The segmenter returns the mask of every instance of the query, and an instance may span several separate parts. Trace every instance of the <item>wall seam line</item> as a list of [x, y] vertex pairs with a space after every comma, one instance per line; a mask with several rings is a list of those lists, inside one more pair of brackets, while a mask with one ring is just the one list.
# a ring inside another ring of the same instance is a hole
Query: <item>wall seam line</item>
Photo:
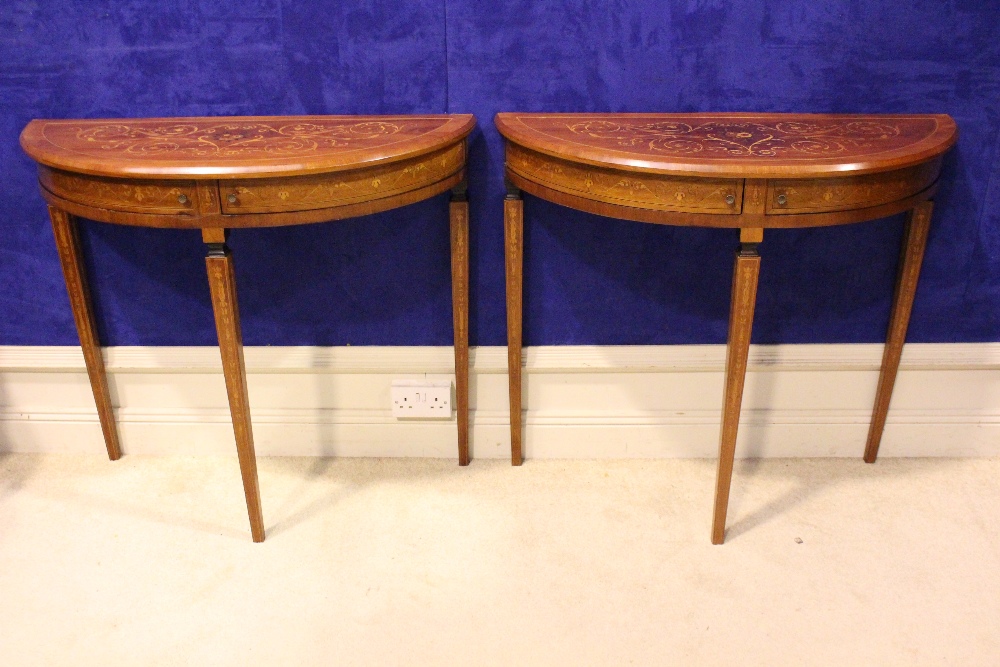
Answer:
[[443, 0], [444, 24], [444, 40], [445, 62], [445, 113], [451, 113], [450, 100], [450, 53], [448, 27], [448, 4], [447, 0]]

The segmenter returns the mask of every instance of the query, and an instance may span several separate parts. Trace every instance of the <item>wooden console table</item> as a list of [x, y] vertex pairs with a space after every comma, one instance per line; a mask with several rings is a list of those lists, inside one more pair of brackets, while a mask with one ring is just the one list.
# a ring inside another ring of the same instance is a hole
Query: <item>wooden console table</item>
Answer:
[[41, 191], [48, 204], [57, 246], [109, 456], [118, 460], [121, 451], [82, 258], [75, 216], [115, 224], [167, 228], [200, 229], [207, 248], [207, 272], [253, 541], [264, 541], [265, 534], [260, 503], [232, 255], [226, 244], [229, 229], [313, 223], [371, 214], [424, 200], [450, 189], [451, 260], [460, 465], [468, 465], [468, 205], [465, 186], [466, 138], [476, 124], [472, 115], [433, 115], [425, 116], [346, 116], [244, 117], [84, 120], [33, 120], [21, 134], [21, 147], [38, 163]]
[[610, 217], [657, 224], [740, 228], [733, 278], [712, 539], [716, 545], [724, 541], [726, 516], [760, 263], [757, 247], [766, 228], [792, 228], [856, 223], [908, 211], [896, 289], [864, 460], [875, 462], [905, 337], [929, 229], [934, 194], [944, 154], [956, 141], [958, 130], [948, 115], [832, 115], [724, 113], [712, 114], [549, 114], [499, 113], [495, 125], [506, 139], [506, 176], [509, 188], [504, 207], [512, 464], [522, 463], [521, 388], [521, 315], [523, 238], [523, 207], [520, 190], [568, 207]]

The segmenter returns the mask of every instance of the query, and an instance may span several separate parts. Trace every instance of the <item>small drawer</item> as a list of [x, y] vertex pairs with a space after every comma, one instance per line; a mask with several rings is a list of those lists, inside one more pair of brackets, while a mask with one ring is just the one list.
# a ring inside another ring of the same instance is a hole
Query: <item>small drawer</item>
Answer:
[[330, 208], [376, 200], [424, 188], [452, 176], [463, 168], [465, 160], [465, 143], [459, 142], [440, 151], [405, 161], [385, 165], [319, 175], [260, 180], [248, 179], [220, 180], [222, 213], [231, 214], [290, 212]]
[[889, 172], [854, 176], [803, 180], [781, 179], [769, 181], [765, 212], [774, 215], [828, 212], [867, 208], [897, 201], [921, 192], [935, 182], [941, 170], [941, 160], [935, 160], [917, 166]]
[[39, 171], [40, 182], [43, 187], [60, 198], [95, 208], [128, 212], [169, 214], [194, 213], [197, 209], [197, 189], [195, 181], [117, 179], [64, 172], [42, 166]]
[[626, 171], [564, 160], [524, 148], [509, 141], [506, 147], [506, 167], [521, 177], [550, 189], [602, 202], [629, 207], [668, 211], [739, 215], [742, 209], [743, 183], [742, 179], [708, 178], [695, 178], [643, 172]]

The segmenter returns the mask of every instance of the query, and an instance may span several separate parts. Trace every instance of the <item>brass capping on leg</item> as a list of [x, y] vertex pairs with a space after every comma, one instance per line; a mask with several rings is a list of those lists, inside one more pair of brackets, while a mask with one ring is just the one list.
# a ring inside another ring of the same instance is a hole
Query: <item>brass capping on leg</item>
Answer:
[[450, 200], [452, 202], [468, 202], [468, 185], [467, 180], [464, 180], [452, 188]]
[[740, 243], [737, 255], [743, 257], [759, 257], [758, 246], [763, 240], [763, 228], [740, 228]]
[[219, 244], [215, 243], [207, 244], [208, 248], [207, 258], [225, 258], [231, 254], [229, 247], [224, 243]]
[[505, 176], [504, 180], [506, 191], [505, 199], [510, 200], [516, 200], [521, 199], [521, 190], [511, 181]]
[[229, 236], [229, 229], [221, 228], [203, 228], [202, 231], [203, 242], [208, 246], [208, 257], [225, 257], [231, 252], [226, 243]]

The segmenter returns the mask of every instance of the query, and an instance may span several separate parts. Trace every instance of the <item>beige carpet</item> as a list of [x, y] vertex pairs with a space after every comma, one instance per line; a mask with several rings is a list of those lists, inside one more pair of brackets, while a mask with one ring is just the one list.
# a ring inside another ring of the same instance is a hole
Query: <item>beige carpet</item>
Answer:
[[8, 455], [0, 457], [0, 665], [998, 665], [1000, 662], [1000, 460], [886, 459], [871, 467], [858, 460], [778, 460], [737, 462], [726, 546], [708, 544], [714, 465], [712, 461], [529, 461], [519, 470], [499, 461], [475, 461], [467, 470], [444, 460], [261, 459], [260, 476], [268, 540], [251, 543], [235, 458], [126, 458]]

